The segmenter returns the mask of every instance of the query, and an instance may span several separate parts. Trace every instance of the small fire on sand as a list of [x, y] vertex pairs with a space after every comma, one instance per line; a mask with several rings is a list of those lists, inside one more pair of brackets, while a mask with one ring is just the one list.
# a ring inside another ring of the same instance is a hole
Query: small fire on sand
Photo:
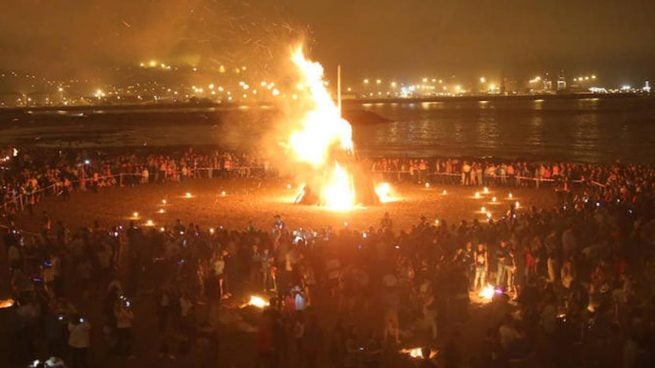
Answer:
[[247, 306], [254, 306], [254, 307], [262, 309], [267, 307], [270, 306], [270, 302], [262, 297], [257, 295], [251, 295], [248, 301], [248, 302], [241, 306], [244, 308]]
[[12, 307], [14, 304], [14, 300], [11, 298], [7, 298], [9, 299], [4, 299], [0, 300], [0, 309], [3, 309]]
[[496, 294], [502, 294], [502, 290], [494, 288], [491, 284], [487, 284], [486, 286], [482, 288], [478, 294], [478, 297], [482, 299], [483, 302], [487, 303], [491, 301]]
[[[419, 347], [415, 347], [417, 348], [413, 348], [401, 349], [399, 353], [404, 354], [409, 355], [410, 358], [419, 359], [424, 359], [423, 353], [421, 348]], [[433, 358], [437, 355], [437, 351], [431, 351], [430, 353], [430, 357], [428, 358]]]

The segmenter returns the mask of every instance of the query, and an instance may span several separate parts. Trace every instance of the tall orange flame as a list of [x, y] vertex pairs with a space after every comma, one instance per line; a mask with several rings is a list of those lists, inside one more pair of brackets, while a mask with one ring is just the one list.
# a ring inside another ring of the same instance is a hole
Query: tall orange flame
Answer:
[[[341, 117], [341, 112], [326, 87], [323, 68], [319, 63], [306, 59], [301, 45], [293, 50], [291, 60], [298, 71], [299, 79], [297, 86], [300, 97], [300, 105], [305, 108], [298, 122], [297, 127], [291, 131], [286, 145], [295, 161], [307, 164], [311, 169], [312, 178], [309, 182], [310, 192], [303, 188], [295, 200], [302, 202], [308, 192], [318, 196], [318, 200], [325, 208], [336, 211], [346, 211], [354, 209], [361, 199], [356, 193], [355, 180], [352, 170], [353, 151], [352, 130], [350, 123]], [[391, 186], [387, 183], [379, 183], [374, 194], [381, 203], [392, 201]], [[367, 198], [366, 189], [364, 187], [363, 196]]]
[[296, 67], [300, 77], [298, 88], [306, 92], [306, 98], [309, 106], [302, 117], [299, 129], [292, 131], [289, 138], [288, 146], [296, 160], [310, 165], [318, 172], [323, 173], [318, 193], [322, 205], [329, 209], [339, 211], [346, 211], [355, 207], [356, 199], [353, 176], [344, 164], [338, 162], [338, 156], [343, 157], [353, 153], [352, 130], [350, 123], [341, 117], [341, 112], [331, 97], [326, 87], [323, 68], [319, 63], [306, 59], [302, 47], [298, 47], [293, 51], [291, 60]]

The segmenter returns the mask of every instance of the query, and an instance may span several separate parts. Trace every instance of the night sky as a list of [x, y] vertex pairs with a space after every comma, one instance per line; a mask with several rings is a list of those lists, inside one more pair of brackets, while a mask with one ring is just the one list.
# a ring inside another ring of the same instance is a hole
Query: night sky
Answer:
[[0, 17], [0, 68], [12, 68], [52, 74], [94, 73], [104, 68], [156, 58], [170, 62], [212, 65], [222, 63], [275, 63], [291, 41], [304, 34], [313, 56], [330, 68], [340, 62], [348, 75], [379, 77], [459, 74], [469, 76], [504, 73], [519, 77], [546, 70], [554, 71], [562, 68], [573, 73], [597, 73], [607, 82], [618, 83], [643, 80], [655, 74], [655, 1], [643, 0], [544, 1], [522, 0], [346, 0], [263, 0], [237, 1], [185, 0], [17, 0], [4, 2]]

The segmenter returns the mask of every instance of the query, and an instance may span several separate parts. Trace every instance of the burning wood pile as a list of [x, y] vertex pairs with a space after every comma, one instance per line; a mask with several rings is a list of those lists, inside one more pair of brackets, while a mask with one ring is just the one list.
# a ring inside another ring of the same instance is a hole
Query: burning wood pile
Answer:
[[327, 88], [322, 65], [307, 59], [304, 54], [302, 47], [298, 47], [292, 54], [291, 60], [298, 72], [299, 78], [297, 89], [300, 94], [298, 105], [303, 109], [299, 119], [284, 145], [288, 150], [289, 158], [299, 164], [300, 170], [306, 173], [303, 178], [304, 183], [294, 202], [301, 204], [320, 205], [335, 211], [348, 211], [359, 205], [372, 205], [380, 203], [380, 199], [370, 175], [358, 166], [354, 154], [354, 147], [352, 139], [352, 128], [349, 122], [342, 118], [340, 108], [333, 100]]

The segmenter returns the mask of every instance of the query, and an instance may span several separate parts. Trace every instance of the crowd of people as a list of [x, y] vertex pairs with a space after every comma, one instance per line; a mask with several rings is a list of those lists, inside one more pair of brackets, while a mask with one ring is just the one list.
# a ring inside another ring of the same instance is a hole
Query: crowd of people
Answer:
[[[0, 210], [11, 213], [26, 209], [31, 210], [41, 197], [48, 195], [58, 195], [66, 199], [73, 190], [97, 190], [102, 187], [183, 180], [198, 177], [215, 178], [220, 177], [275, 176], [278, 172], [259, 152], [247, 153], [215, 149], [181, 149], [174, 151], [141, 150], [127, 154], [121, 151], [89, 152], [40, 149], [20, 150], [9, 148], [7, 156], [0, 161]], [[606, 165], [563, 162], [537, 162], [492, 160], [369, 158], [363, 160], [365, 166], [387, 181], [424, 183], [429, 182], [478, 186], [524, 186], [537, 187], [548, 184], [566, 191], [576, 184], [619, 187], [626, 185], [638, 187], [652, 183], [655, 176], [655, 169], [652, 165], [620, 164]]]
[[[513, 185], [510, 174], [523, 176], [526, 170], [536, 176], [583, 181], [580, 186], [564, 189], [556, 208], [508, 208], [502, 219], [480, 222], [476, 220], [450, 224], [442, 219], [419, 217], [412, 229], [397, 229], [391, 216], [385, 215], [376, 227], [354, 230], [347, 225], [320, 229], [290, 228], [280, 216], [273, 217], [268, 228], [257, 228], [250, 223], [242, 229], [208, 228], [179, 220], [161, 229], [139, 227], [135, 223], [111, 225], [96, 223], [75, 230], [41, 212], [39, 233], [27, 233], [15, 225], [13, 212], [5, 213], [2, 241], [10, 274], [13, 305], [0, 311], [11, 316], [2, 333], [9, 336], [11, 363], [21, 367], [36, 359], [60, 355], [70, 367], [115, 365], [105, 354], [120, 360], [146, 359], [145, 341], [156, 345], [157, 356], [147, 363], [188, 359], [201, 366], [316, 367], [435, 366], [429, 347], [438, 352], [435, 359], [442, 367], [568, 366], [573, 367], [651, 367], [655, 362], [655, 172], [652, 167], [635, 165], [511, 164], [441, 160], [375, 160], [373, 168], [393, 176], [397, 165], [419, 169], [408, 177], [420, 182], [433, 173], [450, 172], [464, 185]], [[83, 168], [109, 167], [111, 173], [143, 170], [136, 155], [62, 168], [60, 173]], [[187, 168], [202, 167], [209, 156], [186, 151], [182, 159], [150, 154], [154, 176], [163, 161]], [[54, 167], [36, 165], [30, 170], [20, 170], [15, 182], [5, 174], [5, 183], [19, 183], [26, 177], [40, 178]], [[246, 330], [252, 335], [248, 345], [229, 350], [224, 347]], [[425, 346], [419, 360], [411, 359], [401, 350]], [[477, 172], [493, 172], [498, 180], [477, 182]], [[262, 310], [243, 302], [253, 295], [263, 298]], [[165, 171], [152, 181], [185, 179], [166, 176]], [[248, 329], [237, 322], [245, 318], [254, 328]], [[69, 163], [85, 158], [76, 156]]]
[[523, 186], [538, 187], [544, 184], [554, 183], [568, 189], [574, 183], [594, 184], [599, 186], [611, 183], [636, 180], [651, 181], [655, 175], [652, 165], [618, 164], [611, 165], [549, 161], [540, 161], [530, 162], [518, 160], [512, 161], [489, 160], [441, 159], [412, 159], [384, 158], [374, 160], [371, 165], [372, 171], [385, 174], [389, 179], [417, 181], [417, 182], [434, 181], [455, 184], [478, 186], [498, 185], [507, 186]]
[[150, 150], [138, 151], [127, 154], [120, 151], [87, 152], [40, 149], [13, 151], [0, 164], [0, 210], [13, 213], [23, 209], [32, 210], [34, 206], [43, 196], [50, 195], [62, 196], [65, 200], [73, 190], [93, 190], [118, 185], [131, 185], [139, 183], [154, 183], [182, 181], [197, 177], [223, 177], [265, 175], [269, 169], [266, 160], [261, 159], [261, 155], [213, 149], [198, 151], [191, 149], [181, 149], [177, 152]]

